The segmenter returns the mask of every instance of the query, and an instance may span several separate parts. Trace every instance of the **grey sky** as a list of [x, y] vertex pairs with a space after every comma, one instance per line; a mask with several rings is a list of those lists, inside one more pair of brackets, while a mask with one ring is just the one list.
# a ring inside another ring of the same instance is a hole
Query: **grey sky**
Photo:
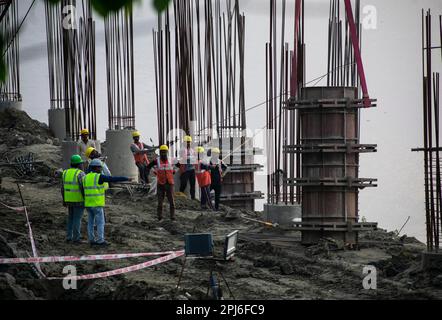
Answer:
[[[410, 153], [411, 148], [422, 145], [421, 84], [421, 8], [432, 8], [434, 14], [442, 14], [442, 1], [435, 0], [363, 0], [361, 4], [376, 6], [378, 16], [377, 30], [364, 31], [363, 57], [371, 96], [378, 99], [378, 108], [364, 111], [362, 119], [362, 143], [378, 143], [378, 153], [363, 155], [360, 176], [379, 178], [379, 188], [363, 190], [360, 195], [360, 214], [371, 221], [378, 221], [381, 227], [392, 230], [400, 228], [409, 215], [411, 219], [404, 231], [423, 240], [425, 231], [422, 154]], [[21, 87], [24, 110], [38, 120], [47, 122], [47, 110], [49, 106], [49, 98], [44, 9], [41, 0], [31, 13], [21, 34]], [[137, 126], [144, 136], [156, 138], [156, 109], [152, 38], [152, 29], [155, 25], [155, 16], [150, 6], [150, 0], [144, 0], [142, 6], [136, 8], [134, 17], [135, 29], [135, 83]], [[246, 106], [252, 106], [265, 101], [265, 43], [268, 39], [268, 0], [242, 0], [241, 6], [246, 15]], [[306, 0], [307, 81], [326, 73], [328, 0]], [[100, 139], [104, 140], [107, 123], [103, 21], [97, 17], [97, 99], [99, 119], [98, 126]], [[253, 129], [261, 128], [265, 123], [265, 109], [261, 108], [248, 115], [248, 126]], [[292, 25], [293, 0], [289, 0], [287, 10], [291, 14], [287, 27]], [[31, 0], [22, 0], [19, 12], [23, 15]], [[265, 190], [264, 178], [260, 177], [258, 184], [261, 190]], [[287, 36], [291, 39], [292, 33], [288, 31]]]

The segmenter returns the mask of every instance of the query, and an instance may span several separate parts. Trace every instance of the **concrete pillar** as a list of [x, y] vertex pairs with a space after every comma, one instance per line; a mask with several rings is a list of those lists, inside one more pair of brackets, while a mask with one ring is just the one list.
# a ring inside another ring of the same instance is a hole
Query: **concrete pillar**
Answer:
[[66, 137], [66, 129], [65, 114], [65, 110], [63, 109], [50, 109], [48, 112], [49, 123], [49, 127], [54, 136], [60, 140], [61, 141], [65, 139]]
[[302, 210], [301, 205], [297, 204], [292, 205], [290, 204], [287, 205], [283, 204], [264, 204], [264, 216], [265, 220], [274, 223], [276, 223], [282, 226], [291, 226], [295, 222], [294, 219], [301, 219], [302, 215]]
[[69, 168], [70, 166], [70, 159], [73, 155], [78, 154], [79, 154], [79, 148], [77, 142], [71, 141], [63, 141], [62, 144], [62, 167], [64, 170]]
[[7, 109], [11, 109], [22, 110], [22, 101], [0, 101], [0, 112], [5, 110]]
[[126, 176], [132, 178], [137, 182], [139, 177], [138, 169], [135, 164], [133, 155], [130, 149], [131, 142], [133, 144], [132, 134], [132, 130], [108, 130], [106, 133], [106, 150], [105, 150], [107, 158], [106, 163], [113, 176]]

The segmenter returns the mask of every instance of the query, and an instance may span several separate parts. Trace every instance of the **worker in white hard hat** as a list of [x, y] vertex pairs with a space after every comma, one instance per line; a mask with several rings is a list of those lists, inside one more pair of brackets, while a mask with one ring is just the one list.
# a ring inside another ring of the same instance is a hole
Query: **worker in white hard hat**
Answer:
[[79, 153], [83, 160], [84, 161], [88, 161], [88, 157], [86, 155], [86, 151], [91, 147], [95, 149], [97, 144], [93, 141], [89, 139], [90, 133], [88, 129], [82, 129], [80, 133], [80, 138], [77, 143], [79, 148]]
[[192, 147], [192, 137], [187, 135], [184, 138], [185, 147], [180, 150], [180, 158], [179, 162], [180, 172], [180, 192], [184, 192], [187, 186], [188, 181], [190, 185], [190, 191], [191, 199], [195, 199], [195, 192], [196, 176], [195, 174], [196, 154], [195, 150]]
[[215, 194], [215, 211], [219, 211], [220, 197], [222, 190], [223, 171], [226, 171], [227, 167], [220, 159], [220, 148], [213, 148], [210, 150], [211, 158], [209, 164], [210, 165], [211, 179], [211, 183], [210, 190], [214, 190]]

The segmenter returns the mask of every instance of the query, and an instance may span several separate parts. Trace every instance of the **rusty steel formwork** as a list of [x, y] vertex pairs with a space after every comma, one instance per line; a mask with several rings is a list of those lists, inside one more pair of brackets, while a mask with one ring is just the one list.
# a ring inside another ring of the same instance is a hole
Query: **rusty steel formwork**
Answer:
[[[316, 244], [321, 238], [328, 237], [350, 244], [357, 244], [358, 231], [376, 228], [376, 223], [358, 223], [358, 198], [359, 190], [368, 187], [375, 187], [377, 179], [359, 178], [359, 158], [361, 153], [376, 152], [376, 145], [360, 144], [359, 115], [360, 109], [366, 106], [367, 100], [358, 99], [358, 87], [306, 87], [301, 89], [299, 99], [291, 99], [287, 102], [286, 109], [292, 111], [296, 110], [300, 128], [299, 145], [284, 145], [284, 152], [300, 155], [300, 176], [286, 180], [287, 185], [296, 187], [301, 189], [302, 222], [297, 224], [295, 228], [302, 231], [302, 244]], [[370, 100], [370, 107], [375, 107], [375, 100]]]

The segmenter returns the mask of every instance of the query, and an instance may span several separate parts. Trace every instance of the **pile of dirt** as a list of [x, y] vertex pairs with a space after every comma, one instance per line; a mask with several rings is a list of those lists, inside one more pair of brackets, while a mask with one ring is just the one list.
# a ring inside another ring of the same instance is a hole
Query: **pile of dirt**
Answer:
[[47, 125], [29, 117], [29, 115], [25, 112], [13, 109], [7, 109], [0, 112], [0, 141], [8, 147], [20, 147], [38, 144], [51, 144], [55, 143], [58, 144], [58, 141], [54, 138]]
[[3, 165], [8, 163], [23, 162], [30, 158], [37, 162], [29, 171], [34, 176], [53, 177], [55, 172], [60, 166], [62, 160], [60, 143], [58, 139], [54, 138], [47, 125], [39, 122], [30, 118], [26, 112], [13, 109], [7, 109], [0, 112], [0, 163], [4, 163], [0, 168], [0, 176], [13, 176], [23, 178], [30, 178], [26, 170], [17, 170], [15, 166]]

